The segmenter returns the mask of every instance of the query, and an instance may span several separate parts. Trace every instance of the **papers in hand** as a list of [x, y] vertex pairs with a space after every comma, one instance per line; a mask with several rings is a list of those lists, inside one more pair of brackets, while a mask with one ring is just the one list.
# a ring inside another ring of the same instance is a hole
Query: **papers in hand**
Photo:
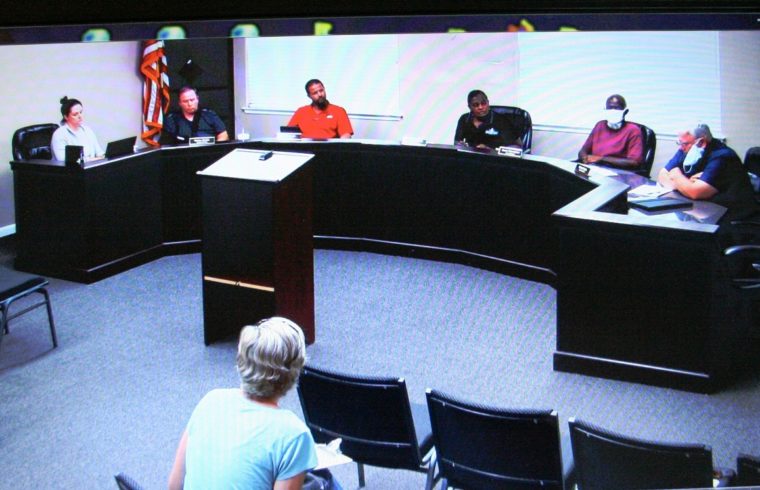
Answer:
[[659, 184], [643, 184], [627, 192], [630, 197], [637, 197], [656, 198], [673, 190], [665, 187], [664, 187]]
[[352, 462], [352, 459], [344, 455], [340, 451], [340, 445], [343, 439], [337, 438], [326, 444], [316, 444], [318, 462], [315, 469], [317, 470], [351, 462]]

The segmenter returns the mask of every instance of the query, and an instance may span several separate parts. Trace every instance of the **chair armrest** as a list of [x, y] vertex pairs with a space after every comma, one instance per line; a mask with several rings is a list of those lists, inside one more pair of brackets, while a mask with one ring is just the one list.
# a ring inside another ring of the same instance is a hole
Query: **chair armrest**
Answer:
[[733, 226], [753, 226], [760, 227], [760, 221], [750, 220], [734, 220], [729, 223]]
[[756, 252], [760, 251], [760, 245], [748, 244], [743, 245], [737, 245], [729, 247], [724, 250], [724, 255], [734, 255], [736, 254], [755, 251]]
[[733, 285], [741, 289], [760, 289], [760, 278], [736, 278], [732, 280]]

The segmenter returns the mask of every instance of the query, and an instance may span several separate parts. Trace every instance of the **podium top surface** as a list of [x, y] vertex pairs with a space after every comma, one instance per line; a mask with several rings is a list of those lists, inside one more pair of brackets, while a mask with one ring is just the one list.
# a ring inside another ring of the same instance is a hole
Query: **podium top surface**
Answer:
[[[283, 180], [311, 159], [314, 155], [310, 153], [302, 153], [241, 149], [235, 149], [218, 160], [205, 169], [198, 172], [197, 175], [271, 182], [278, 182]], [[259, 158], [270, 153], [270, 157], [264, 160]]]

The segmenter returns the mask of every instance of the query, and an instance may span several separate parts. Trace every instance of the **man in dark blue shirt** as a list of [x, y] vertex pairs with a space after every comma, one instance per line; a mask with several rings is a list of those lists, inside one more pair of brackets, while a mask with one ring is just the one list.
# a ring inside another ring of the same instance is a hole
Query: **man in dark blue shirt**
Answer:
[[696, 200], [708, 200], [727, 207], [732, 218], [746, 217], [757, 212], [758, 208], [747, 172], [736, 152], [720, 141], [713, 139], [710, 129], [707, 125], [701, 124], [692, 130], [679, 133], [677, 142], [679, 149], [673, 157], [659, 173], [658, 180], [661, 185], [677, 190], [686, 197]]
[[165, 117], [162, 132], [162, 142], [171, 143], [187, 143], [190, 137], [207, 136], [214, 136], [217, 142], [230, 140], [225, 125], [218, 115], [209, 109], [199, 108], [199, 99], [195, 90], [190, 87], [182, 87], [179, 93], [179, 104], [181, 111], [172, 112]]

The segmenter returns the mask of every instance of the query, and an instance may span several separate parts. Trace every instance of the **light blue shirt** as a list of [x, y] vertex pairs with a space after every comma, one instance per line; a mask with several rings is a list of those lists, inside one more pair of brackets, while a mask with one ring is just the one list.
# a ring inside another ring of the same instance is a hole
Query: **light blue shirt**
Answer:
[[92, 158], [97, 156], [101, 156], [105, 153], [98, 142], [94, 132], [87, 126], [81, 124], [77, 131], [73, 130], [65, 123], [53, 133], [51, 143], [54, 159], [61, 161], [65, 161], [65, 147], [68, 145], [75, 145], [84, 147], [84, 154], [85, 158]]
[[317, 463], [315, 443], [305, 423], [290, 411], [261, 405], [246, 398], [239, 389], [218, 389], [210, 392], [201, 400], [194, 410], [187, 427], [188, 437], [186, 450], [184, 490], [205, 489], [271, 489], [277, 480], [286, 480], [315, 467]]

